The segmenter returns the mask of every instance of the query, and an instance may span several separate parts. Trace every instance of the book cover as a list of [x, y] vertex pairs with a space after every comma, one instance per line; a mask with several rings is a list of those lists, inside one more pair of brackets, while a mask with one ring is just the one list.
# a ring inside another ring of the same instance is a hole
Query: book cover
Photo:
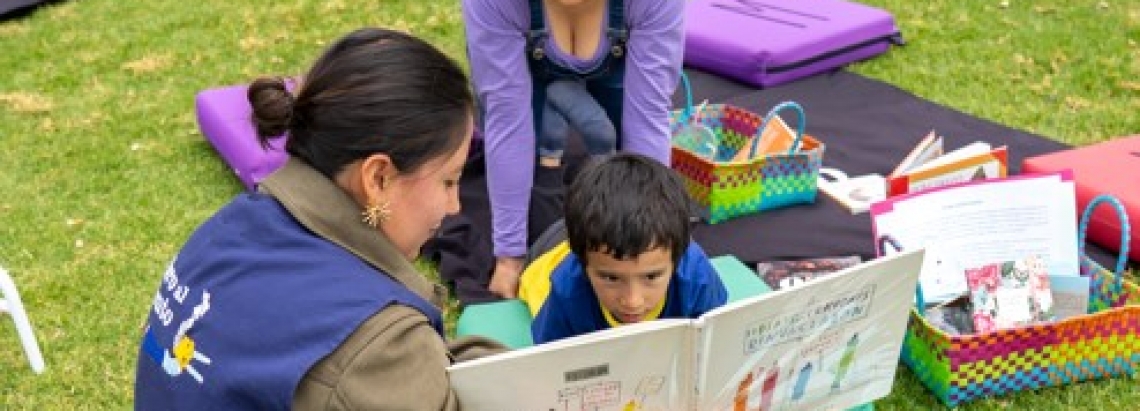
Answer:
[[837, 257], [825, 257], [797, 260], [783, 260], [769, 261], [757, 263], [756, 273], [773, 290], [788, 288], [802, 284], [812, 279], [833, 273], [860, 263], [862, 259], [858, 256], [841, 256]]
[[983, 333], [1029, 325], [1054, 320], [1053, 301], [1048, 272], [1045, 263], [1037, 256], [1030, 256], [1021, 259], [985, 265], [967, 269], [965, 273], [969, 287], [975, 333]]
[[863, 263], [798, 286], [736, 301], [711, 311], [697, 319], [665, 319], [623, 326], [452, 365], [448, 370], [457, 397], [467, 410], [730, 410], [739, 405], [767, 410], [844, 409], [886, 396], [893, 385], [912, 298], [924, 252], [917, 250]]
[[887, 196], [894, 196], [964, 182], [1006, 177], [1008, 173], [1008, 147], [990, 148], [988, 144], [979, 142], [939, 157], [925, 164], [920, 165], [905, 173], [887, 178]]

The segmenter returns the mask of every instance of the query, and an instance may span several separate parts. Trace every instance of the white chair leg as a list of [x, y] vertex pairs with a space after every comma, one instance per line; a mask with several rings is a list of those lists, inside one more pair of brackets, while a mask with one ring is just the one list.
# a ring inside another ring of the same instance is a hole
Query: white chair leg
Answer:
[[14, 283], [6, 270], [0, 267], [0, 287], [5, 305], [13, 320], [20, 340], [31, 367], [34, 372], [38, 374], [44, 372], [45, 364], [39, 346], [25, 310]]

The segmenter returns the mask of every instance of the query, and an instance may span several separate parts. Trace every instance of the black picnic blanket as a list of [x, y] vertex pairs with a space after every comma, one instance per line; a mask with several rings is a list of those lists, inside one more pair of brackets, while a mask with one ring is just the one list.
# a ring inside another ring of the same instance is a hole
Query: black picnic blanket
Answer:
[[36, 6], [40, 4], [49, 2], [51, 0], [0, 0], [0, 20], [12, 18], [17, 18], [31, 11]]
[[[1065, 144], [989, 121], [931, 102], [890, 84], [845, 70], [838, 70], [763, 90], [688, 68], [694, 102], [725, 103], [741, 107], [762, 115], [779, 102], [790, 100], [799, 103], [807, 114], [806, 132], [825, 143], [824, 166], [841, 169], [851, 176], [872, 173], [887, 174], [927, 132], [933, 129], [944, 136], [946, 147], [960, 147], [978, 140], [1008, 146], [1010, 174], [1018, 173], [1023, 158], [1068, 148]], [[875, 256], [869, 213], [853, 215], [821, 192], [814, 204], [794, 206], [734, 219], [714, 225], [698, 223], [693, 236], [710, 256], [732, 254], [749, 265], [760, 261], [855, 255], [869, 260]], [[482, 157], [476, 144], [461, 183], [462, 213], [447, 220], [438, 237], [425, 246], [425, 254], [438, 262], [441, 278], [450, 283], [461, 303], [468, 304], [497, 299], [485, 289], [493, 264], [490, 241], [490, 219]], [[1085, 252], [1104, 267], [1113, 267], [1115, 257], [1090, 243]], [[684, 105], [684, 96], [679, 92], [675, 99], [676, 108]]]

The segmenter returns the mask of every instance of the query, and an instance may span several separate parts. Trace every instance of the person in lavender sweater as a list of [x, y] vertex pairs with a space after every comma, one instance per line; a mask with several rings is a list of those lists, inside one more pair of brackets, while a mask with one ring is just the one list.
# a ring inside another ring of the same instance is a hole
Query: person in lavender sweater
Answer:
[[547, 99], [547, 86], [556, 80], [573, 79], [584, 83], [588, 92], [604, 110], [616, 133], [616, 149], [642, 154], [669, 165], [670, 145], [668, 123], [671, 100], [682, 68], [684, 0], [462, 0], [462, 5], [471, 73], [481, 112], [479, 131], [483, 139], [493, 228], [492, 240], [496, 263], [488, 289], [502, 297], [515, 297], [528, 243], [528, 233], [538, 234], [561, 216], [562, 163], [536, 167], [538, 136]]

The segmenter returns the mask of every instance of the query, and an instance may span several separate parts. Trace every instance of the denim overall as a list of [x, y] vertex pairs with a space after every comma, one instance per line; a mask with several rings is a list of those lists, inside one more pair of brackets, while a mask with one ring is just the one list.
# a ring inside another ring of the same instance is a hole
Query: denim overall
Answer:
[[[546, 42], [552, 40], [545, 23], [542, 0], [530, 0], [531, 23], [527, 36], [527, 47], [525, 51], [532, 80], [532, 117], [536, 135], [541, 128], [547, 87], [552, 81], [562, 79], [577, 79], [585, 82], [587, 90], [605, 111], [618, 134], [616, 149], [621, 150], [621, 125], [624, 90], [625, 57], [628, 32], [625, 28], [624, 0], [608, 0], [608, 25], [606, 33], [611, 45], [609, 52], [592, 68], [582, 74], [559, 66], [550, 60], [545, 51]], [[568, 147], [565, 164], [566, 171], [536, 166], [528, 213], [528, 244], [532, 244], [547, 228], [563, 216], [564, 184], [571, 181], [581, 163], [577, 153]]]
[[527, 39], [528, 64], [532, 79], [532, 106], [534, 130], [541, 130], [543, 108], [546, 101], [547, 85], [554, 80], [571, 78], [585, 81], [589, 92], [604, 109], [618, 134], [618, 148], [621, 148], [621, 126], [626, 46], [629, 32], [625, 29], [624, 8], [624, 0], [608, 0], [608, 25], [606, 33], [611, 45], [609, 52], [592, 68], [584, 73], [578, 73], [559, 66], [552, 62], [546, 54], [545, 47], [551, 36], [545, 25], [545, 19], [541, 0], [529, 0], [531, 21]]

